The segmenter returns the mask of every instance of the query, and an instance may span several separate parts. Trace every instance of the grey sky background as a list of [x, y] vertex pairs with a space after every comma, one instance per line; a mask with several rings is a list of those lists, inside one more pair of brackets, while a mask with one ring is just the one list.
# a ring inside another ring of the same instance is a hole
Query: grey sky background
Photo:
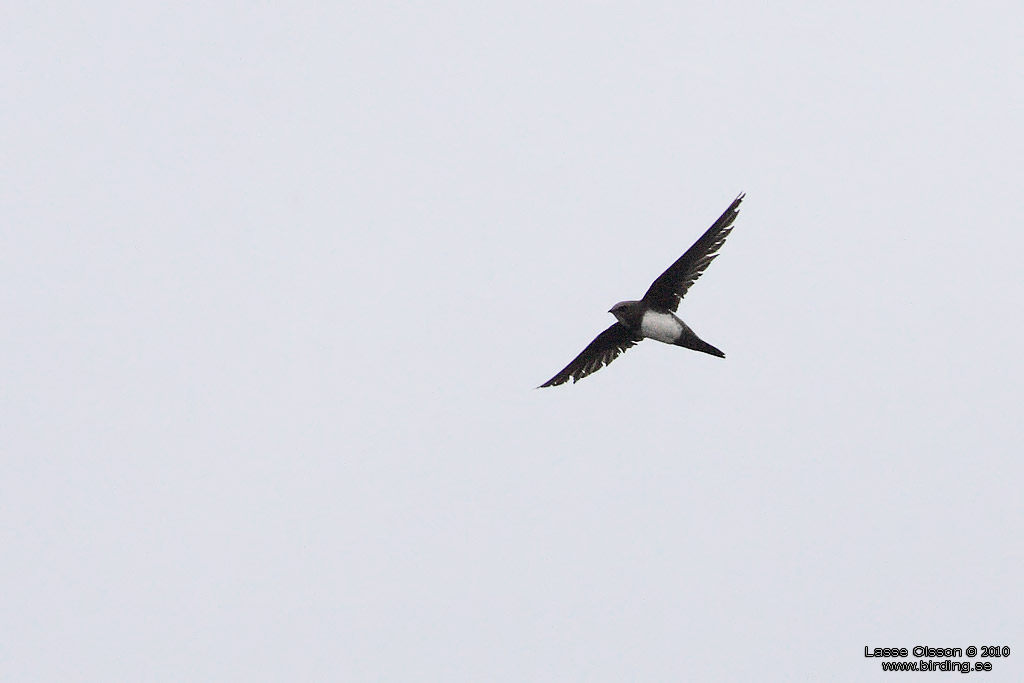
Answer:
[[[1020, 299], [1024, 9], [1017, 3], [430, 3], [7, 4], [1, 12], [0, 379], [0, 581], [0, 679], [7, 681], [714, 681], [891, 680], [863, 647], [1009, 645], [1014, 653], [974, 680], [1019, 681], [1024, 672]], [[534, 391], [611, 322], [610, 305], [639, 295], [744, 190], [749, 195], [720, 257], [685, 298], [679, 314], [727, 360], [647, 342], [580, 384]]]

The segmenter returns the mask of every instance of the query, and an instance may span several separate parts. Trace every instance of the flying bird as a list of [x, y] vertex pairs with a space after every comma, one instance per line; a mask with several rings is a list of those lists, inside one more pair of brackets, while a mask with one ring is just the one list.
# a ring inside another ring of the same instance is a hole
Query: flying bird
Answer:
[[690, 327], [675, 315], [681, 299], [714, 259], [730, 232], [745, 194], [740, 194], [706, 232], [677, 260], [653, 282], [641, 300], [618, 302], [609, 311], [618, 320], [599, 335], [567, 366], [539, 388], [563, 384], [571, 379], [574, 383], [609, 364], [622, 353], [646, 338], [699, 351], [723, 358], [726, 354], [699, 338]]

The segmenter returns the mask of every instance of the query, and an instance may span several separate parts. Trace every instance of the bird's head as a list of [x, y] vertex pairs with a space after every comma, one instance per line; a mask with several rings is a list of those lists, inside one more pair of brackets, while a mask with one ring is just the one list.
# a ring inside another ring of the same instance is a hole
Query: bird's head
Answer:
[[619, 322], [628, 327], [632, 327], [630, 320], [632, 311], [635, 310], [636, 304], [639, 302], [633, 301], [623, 301], [614, 305], [609, 311], [609, 312], [613, 314]]

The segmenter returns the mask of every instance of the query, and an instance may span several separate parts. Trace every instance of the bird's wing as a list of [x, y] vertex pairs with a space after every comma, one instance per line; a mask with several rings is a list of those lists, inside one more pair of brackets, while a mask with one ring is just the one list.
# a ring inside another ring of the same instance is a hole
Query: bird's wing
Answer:
[[575, 382], [600, 369], [611, 362], [623, 352], [637, 343], [641, 340], [620, 323], [616, 322], [600, 334], [572, 361], [562, 370], [539, 388], [563, 384], [571, 379]]
[[717, 220], [684, 254], [653, 282], [643, 298], [645, 302], [653, 306], [673, 312], [677, 310], [680, 300], [717, 255], [718, 251], [731, 231], [733, 223], [738, 213], [739, 206], [745, 195], [741, 193]]

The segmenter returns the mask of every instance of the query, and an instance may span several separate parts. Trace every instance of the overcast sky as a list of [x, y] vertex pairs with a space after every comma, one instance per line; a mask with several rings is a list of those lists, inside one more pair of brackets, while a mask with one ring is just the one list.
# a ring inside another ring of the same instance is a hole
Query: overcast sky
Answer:
[[[1024, 675], [1024, 485], [1021, 359], [1024, 10], [1019, 2], [701, 3], [517, 2], [8, 3], [0, 13], [0, 586], [0, 679], [7, 681], [894, 681], [862, 648], [1010, 646], [983, 681], [1020, 681]], [[720, 256], [685, 298], [679, 315], [727, 359], [646, 341], [582, 383], [535, 391], [613, 320], [607, 308], [642, 293], [743, 190], [748, 196]]]

